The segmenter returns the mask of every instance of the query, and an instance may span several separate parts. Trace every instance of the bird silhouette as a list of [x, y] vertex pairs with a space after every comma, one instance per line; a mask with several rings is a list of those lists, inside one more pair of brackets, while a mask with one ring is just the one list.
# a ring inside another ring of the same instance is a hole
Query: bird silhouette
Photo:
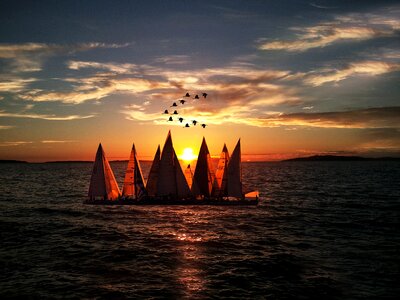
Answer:
[[184, 119], [183, 119], [181, 116], [178, 120], [182, 123]]
[[208, 94], [206, 93], [202, 93], [202, 95], [205, 99], [206, 98]]
[[164, 114], [169, 114], [168, 110], [166, 110], [165, 109]]
[[186, 128], [190, 127], [188, 123], [186, 123], [185, 128]]
[[186, 101], [182, 99], [183, 100], [180, 100], [178, 101], [182, 104], [184, 104]]
[[201, 124], [201, 125], [204, 129], [207, 125], [205, 124]]
[[176, 115], [177, 114], [178, 114], [177, 110], [176, 110], [172, 113]]
[[171, 106], [172, 107], [176, 107], [177, 105], [175, 101]]
[[188, 93], [186, 93], [185, 97], [190, 97], [190, 94]]
[[171, 115], [168, 120], [169, 121], [173, 121], [173, 119]]
[[194, 120], [192, 122], [194, 126], [198, 123], [196, 122], [198, 121]]
[[194, 99], [199, 99], [199, 96], [197, 95], [195, 95]]

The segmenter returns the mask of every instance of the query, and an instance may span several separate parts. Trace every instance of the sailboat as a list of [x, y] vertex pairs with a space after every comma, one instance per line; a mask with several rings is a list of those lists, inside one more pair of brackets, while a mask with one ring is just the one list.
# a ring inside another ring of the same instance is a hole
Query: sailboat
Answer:
[[191, 192], [188, 184], [186, 180], [177, 156], [173, 147], [171, 132], [169, 132], [162, 151], [158, 171], [158, 176], [157, 185], [156, 196], [159, 197], [170, 200], [172, 199], [179, 200], [191, 197]]
[[124, 199], [132, 199], [139, 200], [148, 194], [147, 193], [145, 187], [143, 176], [139, 161], [137, 157], [136, 149], [133, 143], [130, 156], [125, 175], [123, 188], [122, 195]]
[[101, 143], [100, 143], [96, 154], [93, 168], [91, 178], [88, 195], [89, 201], [93, 202], [98, 201], [114, 201], [118, 199], [120, 195], [120, 191], [112, 170], [110, 165], [106, 157], [103, 149]]
[[227, 194], [227, 170], [229, 159], [229, 153], [227, 149], [226, 144], [224, 144], [218, 163], [216, 172], [215, 173], [215, 177], [213, 185], [212, 195], [216, 197], [220, 197], [228, 195]]
[[200, 149], [198, 156], [196, 167], [193, 178], [193, 182], [195, 183], [192, 188], [192, 192], [195, 197], [203, 197], [210, 198], [213, 186], [214, 177], [215, 177], [212, 163], [211, 158], [205, 138], [203, 137], [202, 143]]

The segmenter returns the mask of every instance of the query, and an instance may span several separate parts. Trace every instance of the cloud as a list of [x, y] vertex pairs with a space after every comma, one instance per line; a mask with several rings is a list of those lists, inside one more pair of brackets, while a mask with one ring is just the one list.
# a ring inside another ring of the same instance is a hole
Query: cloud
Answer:
[[12, 146], [10, 147], [17, 146], [22, 146], [34, 143], [31, 141], [6, 141], [4, 142], [0, 142], [0, 147], [8, 147]]
[[43, 140], [39, 142], [42, 142], [40, 143], [47, 144], [53, 144], [68, 143], [72, 143], [77, 141], [71, 140]]
[[8, 92], [15, 93], [20, 92], [26, 89], [29, 84], [37, 80], [33, 78], [21, 79], [23, 78], [13, 78], [0, 80], [0, 92]]
[[84, 119], [91, 118], [95, 116], [94, 114], [90, 115], [83, 115], [85, 116], [79, 115], [75, 115], [59, 116], [52, 114], [35, 114], [17, 113], [13, 113], [2, 111], [0, 109], [0, 117], [17, 118], [23, 118], [40, 119], [54, 121], [67, 121], [71, 120]]
[[0, 125], [0, 130], [4, 130], [14, 128], [15, 126], [4, 125]]
[[306, 27], [300, 27], [291, 28], [292, 31], [297, 32], [295, 39], [283, 41], [284, 40], [270, 41], [262, 41], [258, 47], [260, 50], [285, 50], [291, 52], [300, 52], [315, 48], [320, 48], [325, 47], [334, 43], [346, 41], [356, 41], [367, 40], [381, 37], [396, 36], [400, 27], [400, 22], [396, 13], [388, 14], [386, 11], [381, 14], [351, 14], [343, 16], [337, 16], [333, 21], [320, 23], [314, 26]]
[[330, 112], [321, 112], [305, 113], [305, 112], [286, 114], [282, 114], [270, 117], [264, 118], [262, 126], [305, 126], [329, 128], [400, 128], [400, 107], [384, 107], [380, 108], [371, 108], [348, 111]]
[[326, 83], [333, 82], [338, 82], [346, 79], [352, 76], [360, 75], [367, 76], [374, 76], [396, 71], [400, 70], [400, 63], [394, 63], [378, 61], [363, 61], [349, 64], [346, 68], [341, 69], [337, 70], [333, 69], [327, 69], [320, 71], [315, 71], [305, 76], [304, 82], [309, 85], [315, 86], [319, 86]]
[[157, 63], [162, 63], [166, 65], [181, 65], [188, 64], [190, 61], [190, 56], [186, 55], [167, 55], [169, 56], [164, 56], [156, 58], [155, 61]]
[[0, 43], [0, 59], [4, 60], [2, 70], [5, 73], [35, 72], [42, 70], [43, 61], [48, 57], [63, 54], [71, 54], [77, 52], [86, 51], [98, 48], [117, 48], [126, 47], [130, 45], [129, 43], [125, 44], [110, 44], [94, 42], [90, 43], [70, 44], [57, 44], [35, 43], [26, 43], [14, 44]]

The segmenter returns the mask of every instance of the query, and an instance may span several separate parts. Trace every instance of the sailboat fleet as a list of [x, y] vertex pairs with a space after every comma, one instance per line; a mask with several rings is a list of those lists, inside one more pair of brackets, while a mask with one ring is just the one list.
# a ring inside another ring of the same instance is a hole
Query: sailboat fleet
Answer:
[[171, 132], [169, 132], [162, 151], [158, 147], [151, 166], [147, 181], [145, 183], [135, 146], [133, 145], [125, 174], [123, 187], [121, 192], [110, 165], [105, 155], [102, 145], [100, 144], [97, 151], [93, 168], [88, 195], [87, 204], [177, 204], [182, 205], [186, 204], [229, 205], [253, 205], [258, 204], [258, 190], [243, 195], [242, 186], [241, 161], [240, 138], [230, 157], [225, 144], [220, 156], [216, 171], [214, 169], [208, 148], [204, 137], [201, 145], [194, 174], [189, 166], [183, 171], [173, 146]]

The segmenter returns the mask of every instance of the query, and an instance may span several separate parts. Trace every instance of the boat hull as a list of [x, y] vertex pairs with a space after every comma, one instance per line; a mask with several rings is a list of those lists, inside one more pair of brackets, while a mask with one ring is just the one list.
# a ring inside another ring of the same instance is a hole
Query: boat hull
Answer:
[[180, 199], [182, 200], [175, 199], [153, 198], [148, 198], [141, 200], [124, 199], [112, 200], [98, 200], [94, 201], [88, 200], [83, 203], [93, 205], [186, 205], [202, 205], [225, 206], [247, 206], [258, 205], [259, 201], [258, 199], [252, 199], [248, 200], [244, 199], [234, 200], [212, 199], [200, 199], [202, 200], [194, 199]]

